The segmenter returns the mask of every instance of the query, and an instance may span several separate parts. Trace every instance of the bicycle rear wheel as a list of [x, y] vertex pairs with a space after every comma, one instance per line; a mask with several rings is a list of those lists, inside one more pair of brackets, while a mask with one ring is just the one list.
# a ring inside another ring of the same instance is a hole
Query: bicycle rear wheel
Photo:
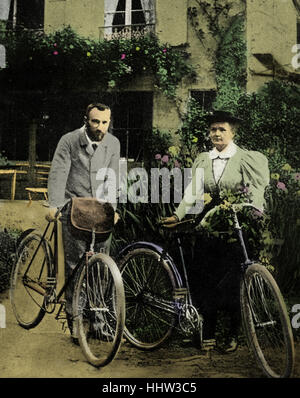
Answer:
[[254, 353], [259, 365], [267, 376], [275, 378], [284, 377], [288, 377], [292, 374], [294, 362], [294, 347], [293, 336], [289, 319], [285, 304], [280, 291], [274, 279], [268, 270], [260, 264], [253, 264], [248, 267], [244, 275], [244, 279], [241, 283], [241, 293], [240, 298], [243, 323], [249, 347]]
[[87, 267], [83, 264], [75, 286], [73, 301], [73, 310], [76, 332], [83, 352], [89, 362], [96, 367], [104, 366], [113, 360], [117, 353], [121, 343], [125, 321], [125, 297], [123, 284], [119, 269], [112, 258], [102, 253], [94, 255], [90, 260]]
[[12, 271], [10, 283], [10, 298], [14, 314], [18, 322], [23, 328], [28, 329], [35, 327], [41, 322], [45, 314], [45, 296], [48, 277], [53, 276], [53, 264], [51, 250], [47, 241], [42, 239], [41, 235], [34, 233], [29, 233], [21, 242], [17, 250], [17, 257]]
[[138, 248], [131, 251], [121, 260], [119, 264], [124, 284], [126, 303], [126, 322], [124, 334], [128, 341], [138, 348], [145, 349], [153, 349], [161, 345], [170, 335], [175, 325], [177, 318], [177, 313], [175, 308], [174, 293], [176, 286], [175, 278], [169, 266], [156, 251], [146, 248]]

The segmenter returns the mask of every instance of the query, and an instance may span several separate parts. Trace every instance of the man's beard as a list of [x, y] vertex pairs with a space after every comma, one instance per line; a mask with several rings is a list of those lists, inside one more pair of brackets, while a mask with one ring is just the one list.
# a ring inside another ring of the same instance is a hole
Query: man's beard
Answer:
[[92, 141], [96, 141], [98, 142], [102, 141], [103, 138], [105, 134], [102, 132], [97, 130], [97, 133], [92, 132], [89, 125], [86, 125], [86, 127], [87, 133], [89, 137]]

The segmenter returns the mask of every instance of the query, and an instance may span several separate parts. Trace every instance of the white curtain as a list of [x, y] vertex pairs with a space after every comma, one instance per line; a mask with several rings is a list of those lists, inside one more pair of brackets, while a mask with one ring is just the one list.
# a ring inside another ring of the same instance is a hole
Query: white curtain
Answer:
[[106, 28], [105, 31], [106, 34], [111, 34], [112, 32], [112, 26], [114, 15], [118, 5], [118, 1], [120, 0], [105, 0], [105, 13], [104, 24]]
[[[155, 22], [154, 17], [154, 0], [141, 0], [142, 8], [143, 8], [146, 22], [146, 24], [152, 24]], [[150, 11], [145, 12], [145, 10], [152, 10], [149, 12]]]
[[[118, 4], [118, 0], [105, 0], [105, 17], [104, 21], [105, 29], [105, 34], [108, 35], [112, 34], [112, 27], [114, 15], [116, 11]], [[141, 0], [142, 8], [143, 8], [146, 22], [146, 24], [153, 24], [155, 23], [154, 2], [156, 0]], [[149, 12], [150, 11], [145, 12], [147, 10], [152, 10]]]
[[7, 20], [9, 15], [10, 5], [11, 2], [14, 2], [10, 0], [0, 0], [0, 20]]

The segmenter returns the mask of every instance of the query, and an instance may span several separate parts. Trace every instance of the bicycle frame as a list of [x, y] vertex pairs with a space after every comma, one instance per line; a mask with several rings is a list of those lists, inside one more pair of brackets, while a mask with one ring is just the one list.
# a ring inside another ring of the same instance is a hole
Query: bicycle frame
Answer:
[[[78, 270], [82, 263], [84, 257], [86, 256], [86, 264], [88, 260], [94, 253], [92, 250], [88, 251], [83, 254], [67, 279], [57, 294], [53, 295], [57, 282], [57, 278], [59, 266], [58, 253], [58, 230], [57, 221], [54, 221], [52, 231], [50, 232], [50, 236], [47, 241], [46, 236], [52, 222], [49, 222], [44, 231], [40, 241], [26, 270], [24, 274], [24, 278], [26, 278], [26, 275], [29, 270], [34, 259], [42, 243], [46, 241], [53, 242], [54, 248], [53, 247], [54, 257], [50, 246], [49, 245], [51, 259], [53, 260], [54, 268], [54, 273], [55, 277], [47, 277], [47, 284], [45, 288], [39, 285], [37, 286], [27, 281], [26, 282], [27, 286], [37, 292], [46, 297], [49, 296], [48, 302], [46, 304], [61, 304], [61, 307], [58, 312], [56, 318], [57, 319], [63, 307], [64, 303], [62, 297], [66, 289], [74, 278]], [[47, 312], [53, 312], [55, 308], [51, 311], [47, 311], [45, 307], [44, 309]], [[91, 250], [94, 243], [92, 241]], [[44, 264], [43, 265], [41, 271], [42, 272]]]
[[[177, 287], [174, 292], [174, 297], [177, 298], [184, 296], [186, 296], [187, 301], [186, 302], [187, 304], [192, 305], [192, 299], [190, 289], [188, 276], [183, 250], [182, 242], [180, 236], [180, 232], [174, 232], [177, 236], [177, 240], [183, 274], [183, 279], [173, 258], [171, 256], [166, 249], [154, 243], [145, 241], [138, 241], [128, 245], [121, 250], [118, 256], [118, 259], [126, 255], [132, 250], [140, 248], [148, 248], [153, 250], [161, 256], [161, 260], [166, 261], [172, 271], [176, 281]], [[237, 211], [233, 208], [233, 214], [234, 228], [241, 246], [244, 258], [244, 262], [241, 263], [241, 268], [243, 274], [249, 265], [253, 264], [255, 262], [249, 259], [247, 250], [242, 231], [237, 215]]]
[[241, 264], [243, 270], [247, 270], [245, 269], [250, 265], [254, 263], [254, 261], [250, 260], [248, 256], [248, 254], [245, 243], [242, 231], [242, 229], [239, 223], [236, 210], [234, 208], [233, 210], [233, 214], [234, 228], [235, 230], [241, 245], [244, 257], [245, 262]]

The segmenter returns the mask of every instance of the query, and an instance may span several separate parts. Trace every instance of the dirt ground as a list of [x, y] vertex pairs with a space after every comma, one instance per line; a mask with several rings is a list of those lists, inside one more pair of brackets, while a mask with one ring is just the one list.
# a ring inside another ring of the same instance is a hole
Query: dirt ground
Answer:
[[[197, 378], [232, 378], [239, 379], [260, 378], [264, 377], [254, 361], [246, 347], [241, 347], [234, 353], [225, 355], [214, 351], [210, 357], [193, 347], [188, 347], [183, 344], [170, 344], [166, 347], [158, 349], [152, 352], [143, 352], [131, 346], [124, 340], [117, 356], [112, 363], [103, 368], [97, 369], [90, 365], [85, 359], [80, 348], [72, 343], [68, 331], [62, 331], [62, 322], [54, 320], [54, 315], [46, 315], [40, 324], [35, 328], [29, 331], [18, 326], [11, 309], [7, 293], [0, 295], [0, 303], [5, 306], [6, 314], [6, 328], [0, 328], [0, 383], [2, 378], [123, 378], [186, 378], [195, 380]], [[300, 378], [300, 343], [296, 344], [296, 364], [293, 378]]]

